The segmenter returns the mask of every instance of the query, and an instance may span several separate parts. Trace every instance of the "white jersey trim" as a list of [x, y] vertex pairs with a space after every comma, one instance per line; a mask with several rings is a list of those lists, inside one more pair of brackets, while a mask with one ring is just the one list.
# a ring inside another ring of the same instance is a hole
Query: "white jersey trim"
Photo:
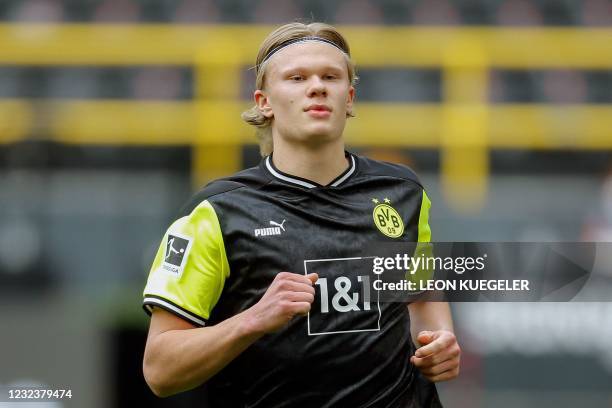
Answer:
[[184, 318], [189, 321], [197, 324], [201, 326], [205, 326], [205, 321], [197, 318], [191, 315], [177, 307], [171, 303], [167, 302], [162, 299], [150, 297], [145, 297], [143, 302], [145, 307], [152, 313], [151, 305], [158, 305], [164, 308], [170, 309], [170, 310]]
[[[273, 176], [284, 181], [290, 182], [301, 186], [309, 188], [314, 188], [318, 186], [303, 180], [284, 175], [275, 170], [273, 166], [270, 161], [271, 156], [267, 156], [265, 160], [265, 164], [267, 168]], [[355, 172], [356, 168], [355, 159], [351, 153], [350, 157], [351, 161], [350, 168], [341, 178], [333, 182], [330, 186], [336, 187], [346, 180]]]
[[356, 168], [355, 164], [355, 160], [353, 155], [350, 155], [351, 161], [351, 167], [347, 173], [342, 177], [330, 185], [336, 187], [337, 186], [343, 182], [351, 176], [354, 172]]

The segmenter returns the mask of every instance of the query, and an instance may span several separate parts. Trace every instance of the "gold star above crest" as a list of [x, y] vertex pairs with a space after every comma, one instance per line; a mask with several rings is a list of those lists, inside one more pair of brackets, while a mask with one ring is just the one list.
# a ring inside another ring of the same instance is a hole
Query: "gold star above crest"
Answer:
[[384, 198], [384, 202], [388, 204], [388, 203], [392, 202], [387, 198]]
[[373, 198], [372, 201], [373, 203], [378, 204], [379, 202], [379, 200], [375, 198]]

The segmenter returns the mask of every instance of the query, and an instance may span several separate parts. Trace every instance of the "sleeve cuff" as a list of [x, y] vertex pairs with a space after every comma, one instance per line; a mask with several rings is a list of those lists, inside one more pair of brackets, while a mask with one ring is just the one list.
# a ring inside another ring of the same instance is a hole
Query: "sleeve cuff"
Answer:
[[202, 327], [206, 325], [206, 319], [203, 318], [168, 300], [159, 296], [149, 294], [145, 294], [143, 302], [143, 308], [148, 315], [151, 316], [153, 306], [158, 307], [167, 311], [195, 325]]

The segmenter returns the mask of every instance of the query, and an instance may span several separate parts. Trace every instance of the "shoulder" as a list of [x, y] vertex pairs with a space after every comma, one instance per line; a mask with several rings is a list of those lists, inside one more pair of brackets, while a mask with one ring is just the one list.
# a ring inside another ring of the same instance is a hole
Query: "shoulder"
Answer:
[[179, 216], [183, 216], [191, 213], [198, 206], [205, 201], [213, 202], [230, 196], [229, 199], [233, 199], [233, 196], [249, 189], [257, 189], [269, 182], [259, 167], [257, 166], [239, 172], [229, 177], [215, 180], [209, 183], [203, 188], [192, 196], [179, 212]]
[[370, 177], [393, 178], [416, 184], [422, 188], [424, 188], [420, 180], [414, 171], [409, 167], [405, 165], [393, 163], [371, 159], [363, 156], [357, 156], [359, 161], [360, 171], [362, 175]]

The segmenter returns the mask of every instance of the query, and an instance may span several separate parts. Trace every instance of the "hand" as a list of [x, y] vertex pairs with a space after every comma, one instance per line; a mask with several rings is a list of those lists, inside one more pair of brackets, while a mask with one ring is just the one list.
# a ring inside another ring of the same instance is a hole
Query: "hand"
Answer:
[[459, 370], [461, 350], [454, 333], [446, 330], [440, 330], [436, 331], [423, 331], [418, 334], [417, 339], [421, 346], [416, 350], [415, 355], [410, 358], [410, 362], [419, 369], [424, 376], [432, 382], [436, 382], [450, 380], [455, 378], [459, 375]]
[[277, 331], [287, 324], [295, 315], [306, 315], [310, 310], [315, 294], [314, 283], [318, 280], [318, 275], [314, 273], [305, 276], [299, 274], [287, 272], [279, 272], [259, 302], [247, 310], [249, 325], [254, 332], [263, 333], [273, 332]]

